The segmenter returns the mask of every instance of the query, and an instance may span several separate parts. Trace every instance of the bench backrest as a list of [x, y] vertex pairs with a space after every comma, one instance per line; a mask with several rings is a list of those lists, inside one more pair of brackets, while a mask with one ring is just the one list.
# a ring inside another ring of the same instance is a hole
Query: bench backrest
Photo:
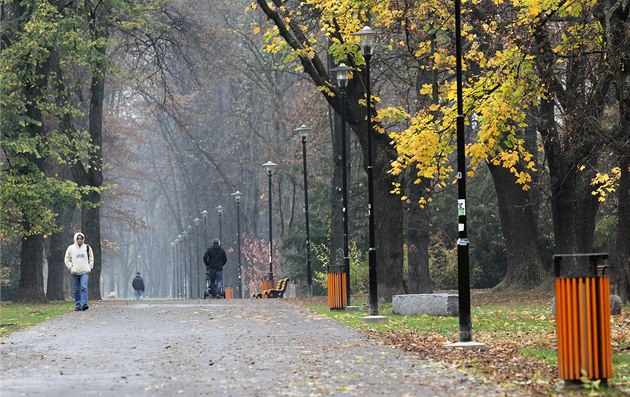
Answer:
[[278, 281], [276, 289], [280, 291], [284, 291], [286, 290], [289, 279], [288, 278], [284, 278], [279, 280]]

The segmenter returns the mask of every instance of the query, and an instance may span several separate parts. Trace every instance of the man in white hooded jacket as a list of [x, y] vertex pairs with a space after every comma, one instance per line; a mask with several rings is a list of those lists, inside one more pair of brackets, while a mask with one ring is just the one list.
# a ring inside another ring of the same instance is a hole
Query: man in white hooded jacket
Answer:
[[72, 278], [73, 290], [75, 305], [75, 311], [84, 311], [88, 309], [88, 288], [89, 272], [93, 269], [94, 261], [94, 256], [90, 247], [84, 243], [85, 236], [81, 232], [74, 234], [74, 243], [68, 247], [65, 256], [65, 265], [70, 270]]

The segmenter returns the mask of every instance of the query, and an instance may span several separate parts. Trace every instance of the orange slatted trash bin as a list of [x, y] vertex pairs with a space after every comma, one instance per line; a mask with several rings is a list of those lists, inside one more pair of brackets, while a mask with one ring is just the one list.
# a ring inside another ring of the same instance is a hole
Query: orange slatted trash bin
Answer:
[[343, 265], [333, 265], [328, 267], [328, 306], [330, 310], [341, 310], [346, 308], [347, 304], [347, 295], [346, 278], [347, 274], [343, 271], [344, 267]]
[[[561, 254], [554, 256], [556, 307], [556, 323], [558, 346], [558, 362], [559, 376], [567, 383], [581, 383], [580, 378], [584, 376], [591, 380], [600, 380], [605, 384], [612, 375], [612, 347], [610, 317], [610, 283], [607, 275], [605, 261], [609, 254]], [[571, 260], [589, 260], [589, 270], [570, 274], [562, 269], [561, 262]]]
[[[267, 290], [272, 289], [274, 288], [274, 284], [273, 279], [264, 278], [262, 281], [262, 292], [266, 291]], [[266, 293], [265, 295], [263, 292], [262, 297], [262, 299], [267, 299]]]
[[234, 299], [234, 289], [230, 287], [226, 287], [228, 288], [225, 288], [225, 298], [226, 300], [230, 299]]

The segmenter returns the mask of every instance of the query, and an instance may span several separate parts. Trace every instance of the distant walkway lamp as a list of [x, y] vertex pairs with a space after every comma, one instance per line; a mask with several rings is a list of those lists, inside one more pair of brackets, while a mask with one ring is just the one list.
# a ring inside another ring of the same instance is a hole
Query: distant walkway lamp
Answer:
[[173, 282], [172, 286], [173, 286], [172, 292], [173, 299], [176, 299], [177, 297], [176, 289], [177, 285], [177, 276], [176, 255], [176, 241], [174, 241], [170, 243], [170, 244], [172, 248], [172, 265], [173, 269], [172, 272], [173, 278]]
[[239, 296], [242, 300], [243, 296], [243, 286], [241, 264], [241, 247], [240, 224], [240, 205], [242, 194], [239, 190], [231, 194], [234, 198], [236, 204], [237, 222], [237, 252], [238, 262], [237, 260], [238, 268], [238, 276]]
[[182, 264], [183, 263], [182, 256], [182, 234], [179, 234], [175, 240], [176, 244], [177, 254], [178, 266], [178, 298], [182, 300], [183, 294], [183, 290], [184, 268]]
[[268, 205], [269, 217], [269, 266], [268, 281], [272, 283], [273, 277], [273, 263], [272, 265], [273, 258], [272, 219], [272, 177], [273, 169], [278, 165], [270, 161], [266, 162], [268, 163], [263, 164], [267, 172], [268, 178], [268, 196], [269, 201]]
[[209, 212], [206, 210], [204, 210], [201, 212], [204, 223], [204, 238], [202, 246], [202, 250], [205, 251], [205, 250], [208, 246], [209, 242], [208, 243], [207, 230], [207, 220]]
[[331, 69], [331, 72], [335, 72], [337, 84], [340, 90], [341, 124], [341, 140], [342, 162], [342, 196], [343, 218], [343, 256], [346, 275], [346, 279], [347, 305], [350, 306], [350, 297], [351, 293], [350, 286], [350, 265], [348, 243], [348, 198], [347, 171], [346, 114], [346, 90], [349, 78], [349, 72], [356, 70], [347, 66], [342, 62], [337, 68]]
[[184, 277], [183, 280], [183, 295], [186, 299], [190, 298], [188, 290], [189, 290], [188, 284], [189, 278], [188, 264], [187, 255], [187, 240], [188, 234], [185, 228], [181, 235], [182, 237], [181, 241], [182, 245], [181, 250], [182, 255], [183, 273]]
[[379, 316], [377, 289], [377, 268], [375, 234], [374, 184], [373, 179], [372, 128], [372, 122], [371, 115], [372, 111], [371, 94], [370, 63], [374, 46], [374, 41], [376, 34], [369, 26], [365, 26], [363, 29], [352, 34], [359, 37], [363, 55], [366, 63], [365, 72], [365, 79], [367, 99], [367, 153], [368, 201], [369, 233], [369, 248], [368, 252], [369, 268], [369, 304], [370, 308], [369, 312], [370, 316]]
[[195, 218], [193, 221], [196, 227], [196, 259], [195, 266], [197, 270], [196, 272], [197, 296], [195, 297], [200, 298], [201, 296], [201, 271], [200, 252], [199, 237], [200, 233], [199, 232], [199, 228], [201, 220], [199, 218]]
[[304, 206], [305, 220], [306, 242], [306, 264], [307, 276], [308, 296], [312, 298], [312, 272], [311, 253], [310, 240], [309, 217], [308, 189], [307, 166], [307, 162], [306, 147], [308, 132], [312, 130], [312, 128], [306, 127], [304, 124], [294, 130], [299, 133], [301, 137], [303, 160], [304, 190]]
[[193, 296], [193, 285], [192, 287], [193, 274], [192, 261], [193, 263], [192, 254], [193, 250], [192, 245], [192, 225], [188, 225], [187, 228], [188, 253], [188, 257], [189, 283], [189, 299], [195, 298]]
[[224, 208], [220, 205], [216, 207], [216, 209], [218, 214], [219, 222], [219, 243], [222, 244], [222, 216]]

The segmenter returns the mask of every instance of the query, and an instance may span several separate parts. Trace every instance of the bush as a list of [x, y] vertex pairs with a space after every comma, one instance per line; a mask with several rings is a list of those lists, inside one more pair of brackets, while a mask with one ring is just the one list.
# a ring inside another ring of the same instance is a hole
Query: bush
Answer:
[[[369, 288], [369, 269], [367, 259], [361, 250], [357, 246], [356, 242], [351, 242], [348, 247], [349, 251], [350, 265], [350, 286], [352, 294], [363, 294], [368, 292]], [[329, 250], [326, 244], [319, 244], [312, 247], [318, 261], [323, 264], [326, 270], [330, 260]], [[328, 278], [327, 271], [315, 271], [313, 277], [313, 282], [325, 290], [327, 289]]]

